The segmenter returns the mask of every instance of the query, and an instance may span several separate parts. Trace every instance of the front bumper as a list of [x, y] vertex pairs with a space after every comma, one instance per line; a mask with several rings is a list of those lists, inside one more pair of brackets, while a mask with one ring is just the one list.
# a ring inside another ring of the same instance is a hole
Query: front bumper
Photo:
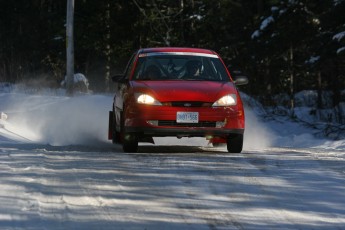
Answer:
[[[244, 121], [244, 112], [242, 108], [232, 107], [180, 107], [158, 106], [137, 105], [137, 106], [127, 108], [125, 114], [124, 129], [125, 133], [134, 133], [137, 135], [142, 136], [161, 137], [166, 136], [189, 137], [222, 136], [223, 137], [232, 134], [243, 134], [245, 126]], [[177, 112], [198, 112], [199, 116], [199, 122], [194, 124], [181, 124], [176, 122]]]
[[221, 137], [226, 136], [233, 134], [242, 134], [244, 133], [244, 129], [199, 129], [201, 128], [196, 129], [188, 128], [189, 129], [183, 128], [160, 128], [138, 127], [125, 127], [125, 132], [128, 133], [134, 133], [139, 136], [162, 137], [168, 136], [185, 137], [210, 137], [217, 136]]

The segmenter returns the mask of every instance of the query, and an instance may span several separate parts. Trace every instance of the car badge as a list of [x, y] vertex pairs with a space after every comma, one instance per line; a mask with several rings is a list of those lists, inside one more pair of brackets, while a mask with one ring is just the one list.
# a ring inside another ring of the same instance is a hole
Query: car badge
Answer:
[[184, 103], [185, 108], [186, 107], [190, 107], [191, 105], [191, 103]]

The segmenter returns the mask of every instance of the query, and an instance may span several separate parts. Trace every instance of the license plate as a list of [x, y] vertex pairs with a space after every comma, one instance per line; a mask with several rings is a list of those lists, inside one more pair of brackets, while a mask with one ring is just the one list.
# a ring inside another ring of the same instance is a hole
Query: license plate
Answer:
[[197, 112], [177, 112], [176, 121], [178, 123], [198, 123], [199, 117], [199, 113]]

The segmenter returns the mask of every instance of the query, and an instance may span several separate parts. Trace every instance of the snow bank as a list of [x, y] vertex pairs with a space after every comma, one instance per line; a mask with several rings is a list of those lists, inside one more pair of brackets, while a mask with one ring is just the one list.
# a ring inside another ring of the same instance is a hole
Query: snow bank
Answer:
[[[0, 121], [0, 143], [12, 141], [42, 143], [56, 146], [79, 145], [112, 145], [107, 139], [108, 127], [108, 112], [111, 107], [113, 95], [87, 95], [72, 97], [45, 95], [37, 95], [21, 93], [17, 91], [11, 92], [6, 91], [12, 86], [7, 85], [0, 90], [0, 112], [6, 113], [8, 117], [7, 121]], [[297, 117], [302, 118], [304, 122], [296, 122], [283, 114], [270, 112], [257, 101], [245, 94], [240, 93], [245, 105], [246, 128], [244, 138], [244, 150], [260, 150], [272, 147], [303, 147], [303, 148], [328, 146], [335, 149], [345, 149], [345, 141], [341, 140], [333, 141], [325, 138], [322, 129], [318, 129], [318, 124], [313, 128], [304, 124], [315, 124], [315, 115], [310, 113], [310, 106], [314, 106], [315, 92], [306, 91], [297, 94], [297, 104], [302, 105], [295, 110]], [[204, 138], [158, 138], [156, 143], [163, 145], [182, 145], [205, 146], [209, 143]]]
[[[74, 90], [75, 92], [88, 93], [89, 91], [89, 82], [85, 75], [81, 73], [75, 73], [73, 77], [73, 84]], [[61, 86], [64, 87], [66, 87], [67, 83], [67, 76], [65, 76], [65, 79], [61, 82]]]

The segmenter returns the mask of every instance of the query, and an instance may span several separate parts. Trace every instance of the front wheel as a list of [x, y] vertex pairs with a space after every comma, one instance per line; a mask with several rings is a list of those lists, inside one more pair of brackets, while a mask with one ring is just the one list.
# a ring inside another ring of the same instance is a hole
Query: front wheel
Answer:
[[228, 139], [227, 140], [227, 149], [229, 153], [240, 153], [242, 151], [243, 145], [243, 134], [236, 134], [232, 135], [229, 135]]
[[111, 122], [112, 128], [112, 143], [116, 144], [121, 143], [121, 136], [120, 132], [116, 131], [116, 120], [115, 113], [113, 110], [112, 114], [113, 118], [112, 116], [112, 124]]
[[138, 151], [138, 139], [136, 135], [134, 134], [125, 134], [123, 138], [123, 144], [122, 142], [123, 150], [123, 151], [129, 153], [133, 153]]

